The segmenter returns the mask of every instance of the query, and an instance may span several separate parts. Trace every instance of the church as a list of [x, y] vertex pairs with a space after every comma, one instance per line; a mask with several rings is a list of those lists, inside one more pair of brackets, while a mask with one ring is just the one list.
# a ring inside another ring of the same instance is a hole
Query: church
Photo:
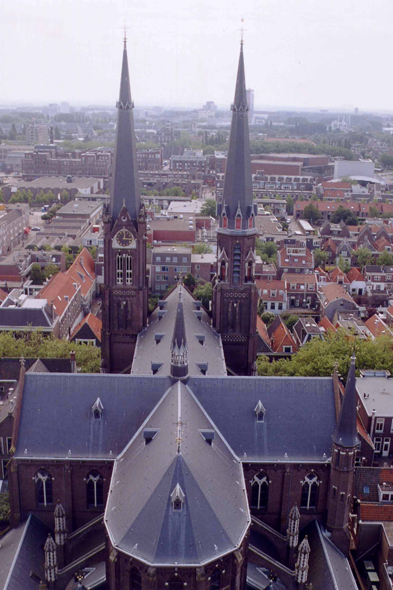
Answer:
[[250, 152], [243, 47], [241, 43], [232, 118], [227, 170], [222, 200], [218, 205], [219, 220], [217, 270], [214, 281], [212, 318], [181, 284], [147, 316], [148, 288], [146, 276], [146, 218], [139, 191], [133, 116], [126, 43], [123, 52], [114, 167], [110, 206], [104, 216], [105, 264], [101, 374], [27, 372], [22, 359], [18, 383], [9, 478], [12, 529], [2, 541], [1, 553], [6, 590], [35, 589], [180, 590], [315, 589], [357, 588], [348, 559], [352, 541], [351, 514], [356, 450], [359, 444], [356, 421], [355, 358], [351, 362], [345, 393], [336, 373], [328, 378], [255, 377], [257, 290], [254, 279], [256, 229], [250, 166]]

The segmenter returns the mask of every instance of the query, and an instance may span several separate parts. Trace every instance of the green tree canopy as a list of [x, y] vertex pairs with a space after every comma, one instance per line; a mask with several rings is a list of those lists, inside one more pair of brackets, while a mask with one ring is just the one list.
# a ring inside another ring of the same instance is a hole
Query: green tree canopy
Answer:
[[324, 268], [327, 261], [328, 261], [329, 255], [328, 253], [320, 249], [316, 249], [315, 251], [314, 249], [314, 261], [315, 267], [320, 267]]
[[371, 251], [367, 248], [366, 247], [362, 247], [357, 250], [352, 252], [352, 254], [356, 259], [357, 265], [361, 267], [370, 264], [373, 258]]
[[319, 220], [321, 218], [321, 214], [317, 206], [312, 203], [309, 203], [305, 208], [303, 214], [304, 219], [305, 219], [311, 222], [315, 222]]
[[294, 201], [292, 197], [290, 196], [288, 196], [286, 200], [286, 213], [290, 215], [292, 215], [294, 210]]
[[387, 251], [385, 249], [379, 256], [377, 259], [377, 263], [378, 265], [389, 266], [393, 266], [393, 255]]
[[[333, 372], [336, 361], [338, 365], [338, 372], [345, 378], [349, 370], [350, 360], [353, 350], [353, 340], [349, 338], [346, 331], [341, 329], [336, 332], [327, 333], [324, 340], [314, 338], [289, 359], [283, 359], [270, 363], [268, 357], [260, 356], [257, 361], [258, 369], [258, 375], [272, 376], [277, 375], [286, 376], [330, 376]], [[389, 337], [384, 335], [372, 340], [358, 340], [356, 344], [356, 366], [358, 371], [368, 369], [393, 371], [393, 342]]]
[[44, 281], [45, 277], [43, 272], [39, 264], [35, 262], [32, 266], [30, 273], [30, 277], [29, 277], [33, 282], [33, 284], [42, 285]]
[[52, 336], [44, 336], [40, 330], [36, 330], [29, 333], [18, 334], [16, 339], [14, 334], [10, 332], [4, 332], [0, 333], [0, 357], [19, 357], [32, 358], [36, 357], [63, 358], [69, 358], [71, 350], [76, 352], [76, 360], [78, 368], [81, 372], [92, 373], [97, 373], [100, 371], [101, 353], [100, 348], [94, 346], [62, 340], [56, 338]]
[[276, 317], [274, 313], [267, 311], [265, 311], [261, 316], [262, 321], [265, 323], [266, 327], [268, 327], [271, 325], [275, 318]]
[[194, 290], [193, 294], [197, 299], [201, 301], [205, 309], [209, 310], [210, 306], [210, 303], [212, 299], [212, 285], [210, 282], [198, 281], [197, 285]]
[[213, 251], [211, 247], [206, 243], [197, 243], [193, 248], [193, 253], [196, 254], [203, 254], [212, 253]]
[[265, 262], [270, 263], [275, 261], [277, 256], [277, 246], [275, 242], [271, 241], [265, 241], [257, 240], [256, 245], [256, 251], [257, 255], [261, 256], [262, 261]]
[[216, 212], [216, 201], [212, 199], [207, 199], [204, 203], [201, 208], [201, 215], [211, 216], [212, 217], [216, 218], [217, 213]]
[[191, 273], [187, 273], [183, 280], [184, 285], [190, 288], [194, 287], [196, 283], [196, 281], [194, 277]]
[[331, 222], [337, 224], [343, 220], [346, 225], [358, 225], [358, 220], [354, 214], [349, 210], [340, 205], [330, 218]]

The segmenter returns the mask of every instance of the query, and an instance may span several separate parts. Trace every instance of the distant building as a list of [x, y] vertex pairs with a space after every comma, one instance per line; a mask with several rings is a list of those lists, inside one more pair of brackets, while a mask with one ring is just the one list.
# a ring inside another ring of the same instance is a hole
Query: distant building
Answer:
[[162, 148], [150, 148], [146, 149], [137, 149], [137, 156], [138, 170], [149, 171], [156, 171], [161, 170], [163, 163], [163, 152]]
[[27, 145], [45, 144], [48, 143], [49, 136], [48, 135], [48, 127], [45, 125], [40, 125], [33, 123], [26, 127], [26, 141]]
[[341, 178], [344, 176], [361, 176], [374, 177], [375, 163], [371, 160], [360, 160], [356, 161], [348, 160], [337, 160], [334, 164], [334, 178]]
[[247, 102], [249, 109], [248, 115], [249, 119], [249, 124], [252, 125], [254, 121], [254, 90], [250, 89], [246, 90]]
[[151, 287], [153, 292], [159, 293], [165, 291], [169, 287], [178, 283], [180, 279], [191, 272], [191, 248], [181, 247], [154, 247], [152, 254], [151, 277]]

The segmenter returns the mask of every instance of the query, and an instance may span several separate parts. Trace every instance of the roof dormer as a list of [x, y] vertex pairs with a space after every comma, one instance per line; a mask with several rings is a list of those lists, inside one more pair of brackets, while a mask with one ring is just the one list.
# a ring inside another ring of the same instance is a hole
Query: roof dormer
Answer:
[[259, 400], [254, 410], [255, 414], [256, 414], [257, 422], [264, 422], [264, 417], [266, 413], [266, 410], [261, 401], [262, 400]]
[[96, 401], [93, 405], [91, 409], [93, 416], [94, 419], [100, 420], [102, 417], [102, 415], [104, 407], [99, 397], [98, 397]]
[[175, 487], [170, 496], [173, 506], [173, 510], [176, 511], [180, 511], [182, 510], [185, 498], [185, 495], [179, 483], [177, 483]]

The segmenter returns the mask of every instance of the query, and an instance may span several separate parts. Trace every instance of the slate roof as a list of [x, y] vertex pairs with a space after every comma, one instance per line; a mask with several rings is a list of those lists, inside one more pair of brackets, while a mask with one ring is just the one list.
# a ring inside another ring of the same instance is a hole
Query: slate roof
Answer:
[[55, 321], [51, 321], [50, 311], [49, 307], [41, 308], [19, 307], [0, 307], [0, 323], [1, 329], [11, 328], [18, 329], [25, 329], [29, 326], [36, 328], [42, 327], [44, 329], [53, 328]]
[[[78, 458], [113, 459], [122, 451], [132, 435], [139, 427], [171, 384], [170, 377], [149, 379], [136, 377], [132, 379], [127, 375], [26, 373], [18, 439], [15, 454], [16, 458], [41, 457], [66, 458], [70, 460]], [[94, 419], [91, 408], [99, 396], [104, 407], [102, 420]]]
[[[230, 552], [240, 545], [249, 527], [250, 519], [242, 466], [189, 390], [179, 380], [167, 393], [116, 461], [113, 472], [110, 492], [105, 514], [105, 522], [112, 544], [122, 551], [146, 563], [158, 566], [176, 563], [180, 565], [202, 565]], [[178, 483], [184, 496], [181, 510], [174, 510], [171, 496]], [[143, 434], [144, 429], [157, 429], [157, 435], [147, 445]], [[210, 445], [200, 433], [206, 431], [214, 431], [214, 440]]]
[[[49, 532], [53, 532], [41, 520], [31, 513], [26, 524], [21, 526], [23, 533], [15, 553], [13, 562], [10, 569], [7, 580], [3, 589], [8, 590], [37, 590], [38, 586], [36, 581], [30, 577], [31, 570], [42, 579], [45, 579], [44, 562], [45, 564], [44, 545]], [[6, 543], [8, 535], [12, 535], [15, 531], [10, 531], [2, 541], [2, 552], [4, 543]], [[4, 563], [2, 553], [2, 564]]]
[[132, 219], [137, 220], [140, 209], [140, 194], [136, 152], [136, 144], [133, 115], [132, 111], [133, 107], [131, 96], [127, 53], [126, 44], [124, 46], [119, 100], [117, 104], [118, 114], [117, 118], [116, 137], [110, 205], [110, 210], [113, 221], [118, 217], [123, 205], [123, 198], [126, 207]]
[[[179, 287], [176, 287], [166, 299], [156, 309], [149, 318], [149, 326], [142, 330], [138, 336], [131, 372], [132, 375], [153, 375], [152, 367], [154, 366], [158, 376], [170, 374], [171, 350], [172, 339], [179, 296]], [[210, 318], [200, 305], [186, 289], [182, 288], [184, 322], [188, 351], [188, 375], [202, 375], [199, 366], [207, 364], [207, 375], [225, 376], [227, 374], [225, 360], [220, 336], [211, 327]]]
[[314, 520], [302, 532], [307, 533], [311, 549], [309, 560], [308, 582], [313, 584], [313, 588], [327, 590], [358, 590], [348, 559], [335, 547], [318, 521]]
[[357, 412], [356, 408], [357, 402], [355, 357], [352, 356], [346, 384], [345, 392], [337, 425], [332, 438], [335, 443], [340, 446], [350, 448], [356, 447], [359, 443], [359, 440], [357, 434]]
[[[245, 77], [243, 46], [241, 44], [236, 84], [234, 103], [232, 107], [232, 118], [223, 195], [223, 202], [228, 220], [228, 230], [235, 230], [235, 218], [239, 207], [242, 217], [242, 230], [248, 229], [248, 221], [253, 208], [253, 199], [250, 146], [248, 118], [248, 110]], [[218, 206], [218, 214], [221, 214], [222, 208]]]
[[[225, 377], [218, 380], [207, 377], [189, 377], [187, 384], [202, 405], [217, 428], [236, 454], [244, 461], [270, 462], [285, 461], [326, 461], [331, 455], [331, 437], [336, 425], [333, 384], [332, 378], [264, 377]], [[266, 410], [264, 422], [257, 422], [254, 409], [260, 399]], [[307, 437], [300, 437], [298, 432], [307, 432]]]

